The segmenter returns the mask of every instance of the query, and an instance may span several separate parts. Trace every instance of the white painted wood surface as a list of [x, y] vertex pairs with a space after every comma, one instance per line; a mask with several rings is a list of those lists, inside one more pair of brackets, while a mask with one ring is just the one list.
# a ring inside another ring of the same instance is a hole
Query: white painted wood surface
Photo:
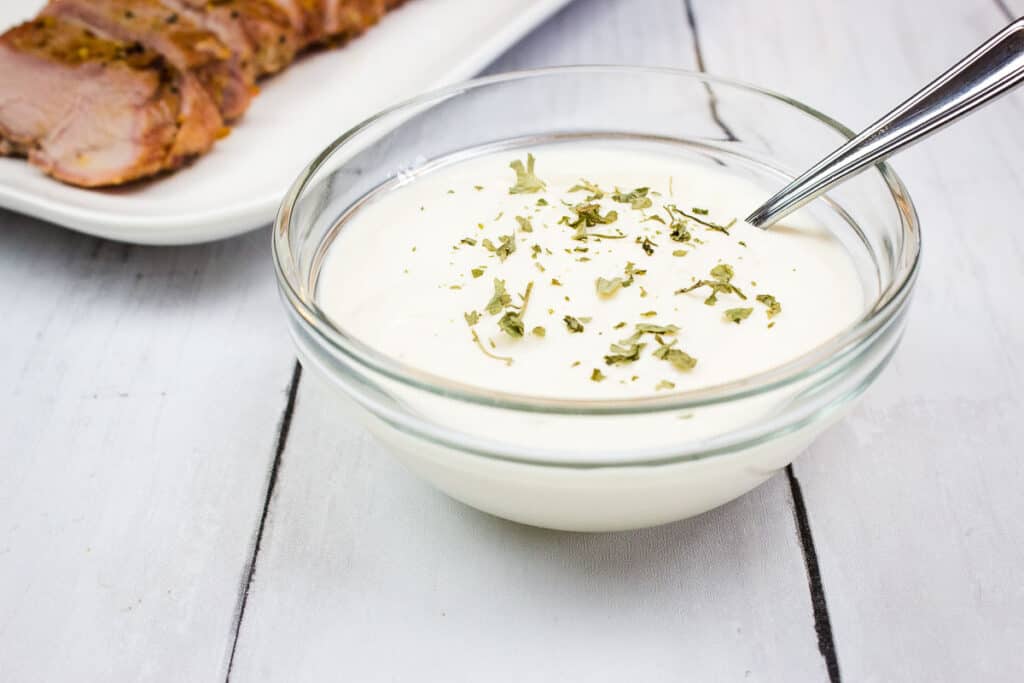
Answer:
[[[917, 205], [924, 233], [924, 263], [903, 349], [854, 414], [824, 437], [794, 467], [806, 495], [842, 672], [849, 681], [1020, 680], [1024, 672], [1024, 585], [1020, 568], [1024, 565], [1024, 362], [1024, 322], [1019, 303], [1024, 286], [1024, 237], [1018, 227], [1024, 211], [1024, 93], [1016, 93], [894, 160]], [[782, 3], [726, 3], [697, 0], [708, 69], [777, 88], [823, 109], [853, 127], [862, 127], [956, 61], [1008, 21], [995, 2], [933, 1], [924, 6], [880, 0], [833, 3], [793, 0]], [[729, 31], [766, 37], [751, 47], [718, 38]]]
[[121, 681], [212, 680], [225, 669], [240, 587], [262, 506], [281, 408], [294, 361], [279, 318], [266, 254], [269, 237], [265, 231], [209, 246], [180, 249], [137, 248], [99, 241], [3, 212], [0, 233], [0, 355], [2, 483], [0, 487], [0, 681]]
[[[242, 626], [231, 679], [314, 681], [328, 673], [344, 680], [530, 681], [579, 680], [729, 680], [790, 676], [804, 680], [824, 680], [826, 668], [817, 648], [806, 577], [784, 479], [777, 479], [741, 501], [694, 521], [634, 534], [577, 535], [534, 530], [487, 517], [451, 501], [410, 477], [356, 427], [333, 420], [320, 406], [320, 388], [312, 381], [303, 383]], [[646, 2], [643, 22], [636, 21], [636, 4], [612, 0], [589, 0], [572, 5], [494, 65], [492, 71], [576, 63], [634, 63], [695, 67], [694, 49], [682, 2]], [[647, 26], [660, 26], [664, 40], [639, 40]]]
[[1000, 10], [1003, 12], [1007, 19], [1024, 16], [1024, 0], [995, 0]]
[[[783, 477], [702, 518], [638, 533], [590, 536], [532, 530], [485, 517], [449, 501], [412, 478], [354, 426], [323, 411], [315, 383], [301, 381], [279, 467], [273, 467], [293, 364], [273, 289], [265, 231], [214, 245], [181, 249], [145, 249], [98, 242], [20, 216], [0, 215], [0, 463], [0, 681], [225, 681], [257, 681], [829, 680], [819, 643], [790, 483]], [[1024, 285], [1024, 242], [1015, 226], [1024, 211], [1023, 97], [1016, 94], [896, 161], [919, 207], [925, 235], [925, 263], [904, 349], [853, 416], [825, 435], [795, 467], [806, 499], [841, 676], [848, 681], [1019, 680], [1024, 668], [1024, 522], [1022, 449], [1024, 438], [1024, 324], [1016, 295]], [[937, 0], [933, 2], [692, 0], [700, 52], [707, 70], [783, 90], [859, 127], [932, 76], [1008, 20], [997, 0]], [[576, 61], [695, 66], [697, 51], [683, 0], [579, 0], [495, 64], [494, 71]], [[1004, 0], [1008, 11], [1024, 14], [1022, 0]], [[272, 471], [277, 479], [262, 522]], [[260, 537], [252, 583], [246, 579]], [[237, 612], [245, 606], [236, 643]]]

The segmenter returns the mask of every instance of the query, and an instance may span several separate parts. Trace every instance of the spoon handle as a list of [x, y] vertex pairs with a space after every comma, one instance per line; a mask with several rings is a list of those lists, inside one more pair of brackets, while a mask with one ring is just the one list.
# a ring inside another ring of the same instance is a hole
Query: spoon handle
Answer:
[[1024, 17], [1010, 24], [905, 102], [830, 154], [777, 193], [745, 219], [755, 226], [766, 228], [825, 192], [830, 188], [848, 177], [912, 144], [1003, 94], [1024, 81]]

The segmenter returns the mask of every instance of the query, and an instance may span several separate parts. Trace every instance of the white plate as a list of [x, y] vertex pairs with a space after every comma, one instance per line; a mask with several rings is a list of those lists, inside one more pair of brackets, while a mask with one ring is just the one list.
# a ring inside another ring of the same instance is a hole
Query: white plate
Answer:
[[[306, 56], [282, 74], [261, 83], [262, 92], [229, 137], [217, 144], [212, 152], [174, 174], [124, 188], [102, 191], [77, 189], [52, 180], [22, 160], [0, 158], [0, 206], [108, 239], [147, 244], [182, 244], [209, 241], [244, 232], [269, 223], [290, 184], [319, 151], [354, 124], [386, 106], [430, 89], [470, 77], [570, 0], [411, 0], [358, 40], [341, 49]], [[33, 16], [45, 3], [38, 0], [3, 0], [0, 4], [0, 30]]]

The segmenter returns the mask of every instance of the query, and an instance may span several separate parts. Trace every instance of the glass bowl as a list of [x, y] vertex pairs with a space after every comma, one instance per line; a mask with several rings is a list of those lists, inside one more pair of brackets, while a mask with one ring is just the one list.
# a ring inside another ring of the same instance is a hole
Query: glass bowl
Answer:
[[[764, 186], [765, 196], [851, 136], [850, 130], [812, 108], [776, 93], [704, 74], [671, 69], [619, 67], [564, 67], [483, 78], [433, 92], [385, 110], [348, 131], [317, 157], [292, 186], [276, 219], [272, 252], [290, 330], [307, 375], [324, 381], [340, 415], [356, 417], [414, 472], [456, 499], [494, 515], [532, 525], [569, 530], [604, 531], [652, 526], [695, 515], [744, 494], [792, 461], [823, 430], [844, 414], [884, 367], [898, 345], [918, 264], [921, 240], [915, 210], [899, 178], [882, 163], [802, 209], [831, 230], [845, 246], [862, 280], [866, 305], [855, 323], [823, 344], [769, 371], [717, 386], [659, 396], [613, 400], [565, 400], [492, 391], [434, 376], [378, 353], [347, 332], [343, 321], [331, 321], [318, 306], [317, 285], [325, 254], [350, 217], [367, 202], [446, 161], [504, 148], [517, 148], [548, 141], [623, 137], [671, 148], [679, 155], [723, 166]], [[387, 281], [351, 283], [361, 288], [388, 287]]]

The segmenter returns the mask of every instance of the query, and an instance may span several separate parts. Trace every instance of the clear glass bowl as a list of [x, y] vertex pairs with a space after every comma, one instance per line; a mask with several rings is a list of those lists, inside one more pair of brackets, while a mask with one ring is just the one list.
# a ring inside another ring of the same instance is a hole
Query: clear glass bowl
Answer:
[[[857, 322], [827, 342], [770, 371], [707, 389], [627, 400], [563, 400], [494, 392], [440, 378], [385, 357], [346, 332], [343, 321], [332, 321], [318, 308], [317, 283], [324, 256], [350, 216], [369, 200], [445, 160], [553, 140], [628, 137], [727, 167], [765, 186], [765, 196], [852, 135], [848, 129], [812, 108], [775, 93], [703, 74], [677, 70], [623, 67], [565, 67], [484, 78], [430, 93], [384, 111], [352, 129], [327, 148], [296, 181], [279, 212], [272, 241], [276, 273], [300, 359], [310, 375], [325, 380], [340, 412], [357, 417], [413, 470], [455, 498], [496, 515], [539, 526], [588, 531], [626, 529], [669, 522], [705, 511], [747, 491], [793, 460], [823, 429], [841, 416], [882, 370], [899, 341], [919, 258], [920, 236], [915, 210], [899, 178], [882, 163], [802, 209], [840, 237], [862, 277], [867, 303]], [[357, 287], [388, 287], [388, 282], [358, 282]]]

